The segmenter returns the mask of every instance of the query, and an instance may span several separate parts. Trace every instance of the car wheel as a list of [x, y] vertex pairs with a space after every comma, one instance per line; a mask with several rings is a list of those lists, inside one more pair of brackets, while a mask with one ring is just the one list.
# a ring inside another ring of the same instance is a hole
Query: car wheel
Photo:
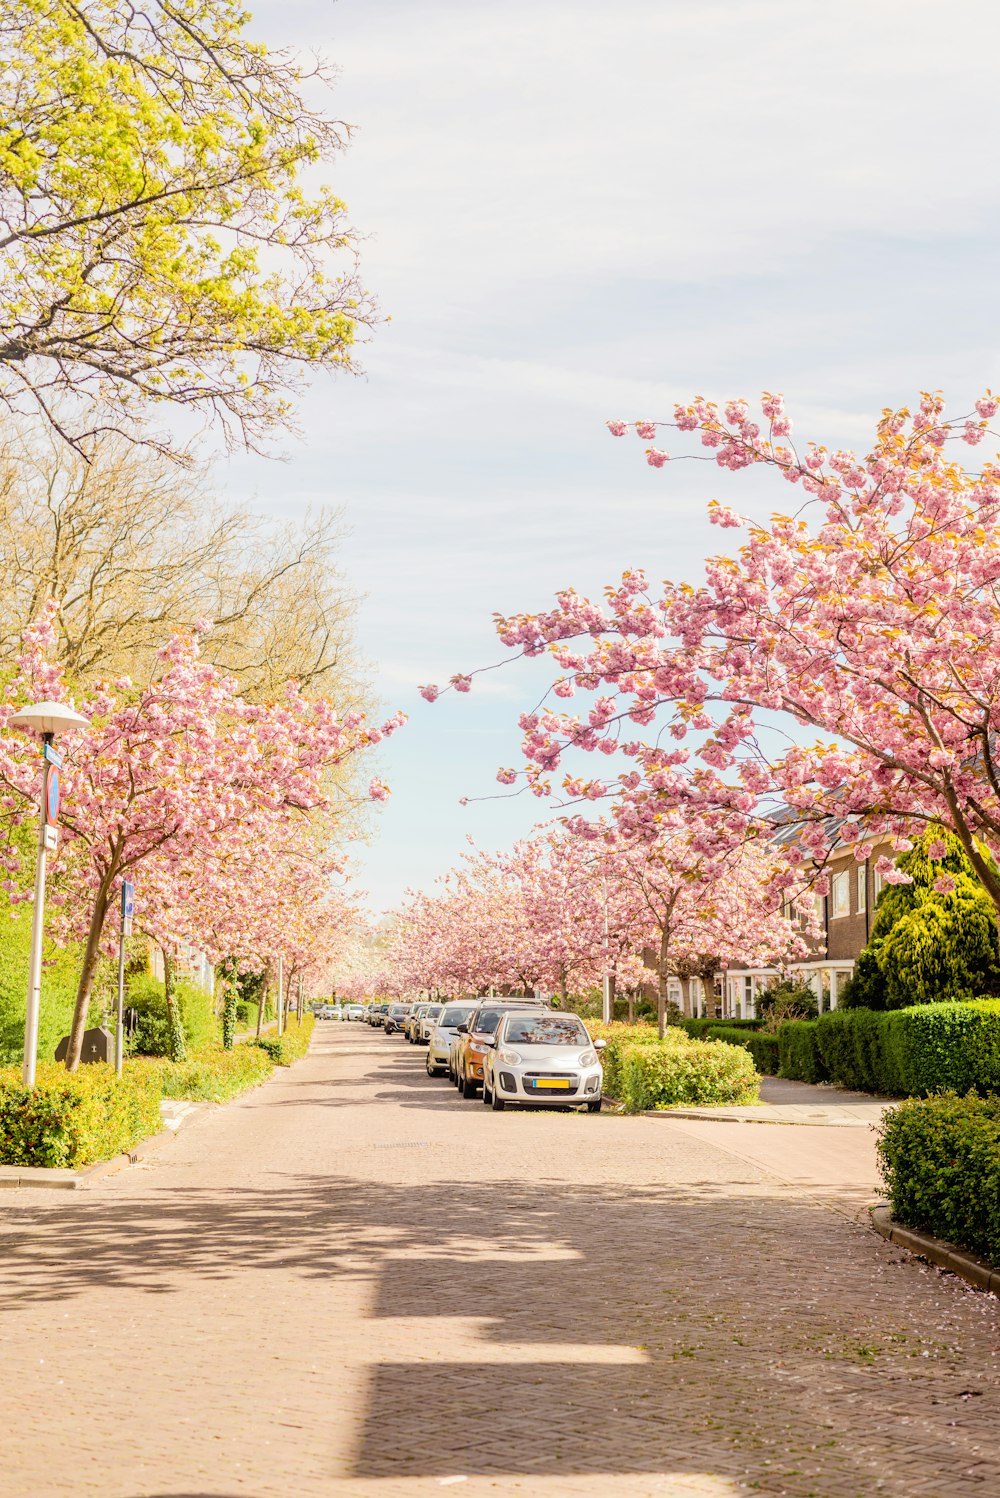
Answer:
[[464, 1097], [466, 1094], [466, 1081], [463, 1073], [460, 1073], [456, 1084], [459, 1095]]
[[587, 1103], [587, 1111], [590, 1113], [597, 1113], [601, 1111], [602, 1105], [602, 1099], [595, 1100]]
[[438, 1068], [431, 1065], [431, 1062], [429, 1054], [426, 1061], [426, 1071], [429, 1076], [436, 1076], [438, 1073]]
[[492, 1111], [504, 1111], [506, 1105], [505, 1100], [495, 1095], [491, 1095], [491, 1107]]
[[466, 1079], [464, 1094], [465, 1098], [474, 1099], [479, 1095], [479, 1086], [473, 1079]]
[[489, 1090], [484, 1079], [481, 1098], [483, 1105], [490, 1106], [492, 1099], [492, 1094]]

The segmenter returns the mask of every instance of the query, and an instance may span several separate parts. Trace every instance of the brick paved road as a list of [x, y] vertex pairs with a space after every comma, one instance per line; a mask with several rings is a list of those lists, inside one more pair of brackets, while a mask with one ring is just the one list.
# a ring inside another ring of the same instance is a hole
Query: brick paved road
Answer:
[[730, 1498], [747, 1492], [840, 1498], [991, 1495], [1000, 1491], [996, 1302], [912, 1261], [796, 1184], [802, 1174], [731, 1153], [737, 1148], [775, 1151], [780, 1130], [716, 1125], [584, 1115], [492, 1114], [423, 1076], [421, 1051], [363, 1028], [327, 1025], [307, 1061], [236, 1105], [209, 1113], [152, 1160], [77, 1194], [10, 1192], [0, 1198], [0, 1409], [3, 1413], [0, 1494], [29, 1498], [424, 1498], [428, 1493]]

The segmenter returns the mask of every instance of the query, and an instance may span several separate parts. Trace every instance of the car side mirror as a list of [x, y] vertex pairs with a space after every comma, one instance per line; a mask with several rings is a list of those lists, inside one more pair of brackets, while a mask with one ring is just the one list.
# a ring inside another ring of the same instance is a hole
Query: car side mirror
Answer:
[[606, 1048], [607, 1042], [603, 1039], [598, 1039], [593, 1044], [593, 1048], [599, 1052]]
[[496, 1046], [497, 1042], [495, 1037], [483, 1037], [480, 1042], [484, 1048], [492, 1048]]
[[468, 1026], [463, 1023], [457, 1026], [457, 1033], [464, 1034], [468, 1034]]

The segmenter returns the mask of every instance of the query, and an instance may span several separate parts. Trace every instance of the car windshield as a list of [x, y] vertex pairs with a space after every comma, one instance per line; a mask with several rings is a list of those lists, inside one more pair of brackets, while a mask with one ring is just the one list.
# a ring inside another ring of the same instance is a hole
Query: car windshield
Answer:
[[468, 1006], [460, 1007], [454, 1006], [446, 1008], [440, 1017], [439, 1024], [443, 1027], [454, 1028], [466, 1021], [472, 1011]]
[[431, 1018], [436, 1018], [441, 1012], [443, 1006], [439, 1005], [432, 1005], [427, 1007], [424, 1017]]
[[500, 1022], [510, 1012], [509, 1008], [483, 1009], [478, 1012], [474, 1024], [470, 1025], [470, 1029], [482, 1034], [495, 1035]]
[[508, 1018], [504, 1033], [504, 1043], [528, 1045], [563, 1045], [576, 1047], [590, 1044], [590, 1037], [581, 1021], [575, 1016], [540, 1015], [536, 1017], [526, 1016]]
[[408, 1006], [404, 1005], [394, 1005], [390, 1007], [389, 1012], [394, 1015], [400, 1015], [408, 1013]]

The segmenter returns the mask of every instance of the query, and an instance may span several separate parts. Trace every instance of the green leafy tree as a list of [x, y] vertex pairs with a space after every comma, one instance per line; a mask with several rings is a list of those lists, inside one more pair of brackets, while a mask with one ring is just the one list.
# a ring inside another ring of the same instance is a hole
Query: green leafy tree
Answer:
[[[880, 896], [869, 944], [859, 957], [841, 1002], [845, 1007], [898, 1008], [914, 1004], [1000, 993], [1000, 959], [995, 909], [955, 835], [939, 829], [929, 831], [899, 862], [899, 869], [910, 876], [912, 882], [887, 885]], [[944, 852], [942, 857], [932, 858], [929, 851]]]
[[304, 177], [345, 145], [350, 129], [313, 108], [306, 98], [323, 69], [305, 70], [289, 55], [271, 52], [244, 34], [249, 17], [236, 0], [151, 0], [143, 7], [112, 0], [7, 0], [0, 21], [0, 403], [38, 411], [81, 451], [98, 430], [140, 435], [151, 403], [170, 402], [221, 422], [228, 441], [252, 446], [287, 419], [286, 393], [307, 365], [353, 370], [358, 329], [373, 320], [373, 308], [357, 277], [355, 240], [342, 203], [329, 188], [305, 186]]

